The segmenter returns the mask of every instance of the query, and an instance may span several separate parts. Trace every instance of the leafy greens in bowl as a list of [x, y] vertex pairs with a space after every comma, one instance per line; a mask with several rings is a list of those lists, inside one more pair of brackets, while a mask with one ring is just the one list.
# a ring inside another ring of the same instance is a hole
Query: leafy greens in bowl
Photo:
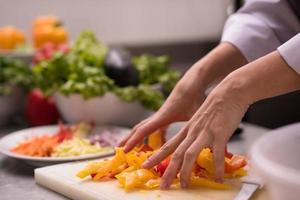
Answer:
[[[180, 77], [179, 73], [168, 68], [170, 61], [169, 57], [163, 56], [142, 55], [131, 59], [128, 63], [133, 66], [138, 73], [138, 84], [118, 85], [118, 77], [108, 75], [108, 64], [104, 62], [110, 50], [105, 45], [98, 41], [93, 32], [82, 32], [72, 46], [69, 53], [65, 54], [61, 53], [57, 53], [49, 60], [41, 62], [33, 68], [36, 86], [40, 88], [46, 95], [52, 95], [58, 92], [66, 96], [74, 94], [79, 94], [85, 99], [89, 99], [95, 97], [104, 96], [107, 92], [111, 92], [118, 96], [122, 101], [129, 102], [139, 102], [148, 109], [155, 110], [159, 108], [165, 99], [164, 92], [169, 93]], [[164, 91], [157, 90], [153, 85], [160, 84]], [[119, 77], [123, 79], [126, 74], [120, 73]], [[116, 63], [118, 64], [118, 59]]]
[[0, 56], [0, 96], [7, 96], [11, 94], [14, 87], [18, 86], [27, 88], [31, 86], [32, 75], [29, 67], [25, 63], [20, 60], [12, 58]]
[[29, 67], [25, 63], [20, 60], [14, 58], [8, 57], [4, 57], [0, 56], [0, 125], [6, 124], [13, 116], [17, 111], [21, 109], [23, 96], [23, 88], [29, 88], [31, 85], [32, 75]]

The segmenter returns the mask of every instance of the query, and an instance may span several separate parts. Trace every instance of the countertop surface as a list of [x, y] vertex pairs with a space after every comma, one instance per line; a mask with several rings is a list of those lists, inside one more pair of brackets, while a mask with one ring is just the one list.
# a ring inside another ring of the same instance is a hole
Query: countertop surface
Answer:
[[[46, 199], [57, 200], [66, 199], [66, 198], [56, 193], [41, 187], [35, 184], [33, 174], [34, 167], [20, 161], [13, 159], [0, 155], [0, 200], [10, 200], [12, 199], [17, 200], [22, 199], [39, 200]], [[253, 143], [256, 140], [261, 136], [268, 131], [267, 129], [260, 127], [248, 124], [243, 124], [243, 132], [240, 134], [233, 137], [230, 141], [228, 147], [231, 152], [236, 153], [242, 154], [246, 154]], [[9, 127], [7, 128], [0, 128], [0, 137], [1, 137], [13, 131], [21, 129], [18, 127]], [[174, 135], [182, 126], [181, 122], [171, 127], [169, 131], [169, 135]]]

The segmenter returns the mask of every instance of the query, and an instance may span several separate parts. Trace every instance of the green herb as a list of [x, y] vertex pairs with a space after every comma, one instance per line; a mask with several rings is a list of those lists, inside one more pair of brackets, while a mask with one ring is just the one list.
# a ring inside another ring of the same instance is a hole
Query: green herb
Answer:
[[26, 88], [29, 88], [31, 85], [32, 76], [30, 68], [24, 63], [20, 60], [14, 59], [15, 58], [0, 57], [0, 95], [7, 95], [11, 94], [13, 86], [18, 86]]
[[140, 75], [140, 82], [144, 84], [153, 84], [158, 83], [162, 84], [163, 88], [168, 94], [173, 88], [177, 82], [179, 80], [180, 76], [179, 72], [172, 70], [169, 69], [170, 59], [168, 56], [160, 56], [156, 57], [151, 55], [145, 54], [140, 56], [133, 58], [133, 62]]
[[102, 43], [98, 41], [93, 33], [89, 32], [83, 32], [75, 41], [69, 54], [56, 53], [52, 59], [48, 61], [44, 61], [35, 66], [33, 70], [35, 77], [35, 83], [47, 96], [59, 92], [65, 95], [80, 94], [86, 99], [98, 96], [102, 96], [107, 92], [114, 92], [121, 100], [128, 102], [138, 101], [147, 108], [156, 110], [161, 106], [165, 98], [162, 92], [154, 88], [153, 85], [159, 83], [163, 85], [165, 91], [170, 91], [180, 77], [177, 72], [167, 69], [170, 62], [169, 56], [160, 56], [156, 57], [151, 55], [144, 55], [133, 58], [133, 62], [139, 73], [140, 79], [140, 84], [136, 87], [132, 86], [126, 87], [118, 87], [105, 73], [104, 59], [107, 52], [107, 48]]
[[142, 85], [140, 85], [136, 87], [131, 86], [122, 88], [115, 88], [115, 94], [120, 97], [123, 101], [130, 102], [137, 101], [141, 102], [144, 106], [150, 109], [157, 110], [162, 104], [165, 98], [161, 91], [158, 90], [153, 87], [154, 86], [141, 84]]

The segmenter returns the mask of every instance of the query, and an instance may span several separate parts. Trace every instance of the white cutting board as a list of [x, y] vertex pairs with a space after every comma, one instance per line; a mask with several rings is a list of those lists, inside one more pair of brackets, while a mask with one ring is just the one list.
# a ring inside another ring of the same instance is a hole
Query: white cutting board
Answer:
[[[181, 189], [163, 190], [165, 191], [157, 190], [148, 191], [142, 190], [138, 190], [130, 192], [125, 192], [118, 184], [116, 180], [97, 182], [91, 181], [89, 178], [81, 180], [74, 175], [85, 166], [88, 161], [83, 162], [78, 162], [55, 165], [47, 167], [39, 168], [35, 170], [35, 179], [37, 184], [41, 185], [72, 199], [81, 200], [132, 200], [205, 200], [233, 200], [240, 188], [240, 184], [238, 182], [232, 190], [216, 190], [200, 188], [186, 189]], [[267, 199], [264, 192], [259, 192], [252, 200], [265, 200]]]

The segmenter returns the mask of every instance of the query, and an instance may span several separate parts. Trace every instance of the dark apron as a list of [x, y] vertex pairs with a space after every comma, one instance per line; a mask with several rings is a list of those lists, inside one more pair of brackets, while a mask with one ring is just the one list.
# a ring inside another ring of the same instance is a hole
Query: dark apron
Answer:
[[300, 20], [300, 0], [287, 0], [289, 3], [292, 9], [298, 18], [299, 22]]

